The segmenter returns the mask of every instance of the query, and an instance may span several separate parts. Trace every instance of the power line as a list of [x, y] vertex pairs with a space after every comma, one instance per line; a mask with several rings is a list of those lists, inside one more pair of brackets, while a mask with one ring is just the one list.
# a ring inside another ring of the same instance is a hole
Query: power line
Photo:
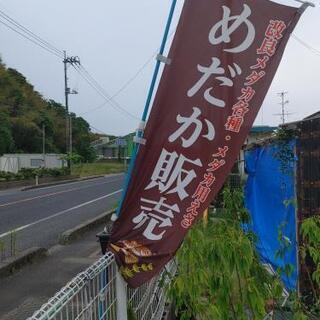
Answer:
[[139, 120], [139, 118], [129, 112], [118, 103], [118, 102], [112, 99], [114, 98], [107, 94], [103, 87], [96, 81], [94, 77], [92, 77], [88, 71], [81, 65], [80, 67], [85, 73], [88, 77], [88, 78], [92, 80], [92, 81], [104, 94], [108, 100], [109, 101], [115, 105], [115, 107], [119, 109], [126, 114], [131, 117], [135, 119]]
[[129, 112], [112, 99], [105, 91], [99, 83], [81, 66], [82, 67], [72, 65], [75, 69], [90, 86], [104, 99], [105, 99], [108, 104], [114, 109], [121, 112], [123, 114], [136, 120], [139, 120], [139, 118]]
[[109, 136], [111, 134], [108, 134], [105, 132], [97, 128], [90, 124], [89, 124], [91, 129], [97, 130], [96, 131], [101, 133], [102, 134]]
[[[158, 52], [159, 49], [157, 49], [152, 55], [137, 71], [137, 72], [122, 85], [119, 90], [114, 93], [110, 98], [113, 99], [117, 96], [129, 86], [140, 74], [147, 66], [151, 62], [152, 62], [155, 57], [157, 56]], [[108, 102], [109, 101], [105, 101], [104, 103], [100, 105], [81, 114], [82, 115], [88, 114], [103, 108], [104, 107], [105, 107]], [[175, 32], [176, 30], [176, 27], [171, 33], [169, 36], [170, 39]]]
[[320, 51], [308, 44], [304, 41], [298, 37], [294, 34], [291, 34], [291, 38], [292, 37], [306, 48], [311, 51], [315, 54], [320, 56]]
[[[128, 87], [140, 74], [146, 67], [154, 58], [157, 54], [158, 53], [154, 53], [137, 71], [134, 75], [130, 78], [109, 98], [113, 99], [115, 98]], [[96, 111], [105, 107], [108, 102], [109, 101], [105, 101], [104, 103], [83, 113], [80, 115], [84, 115]]]
[[[93, 89], [101, 96], [106, 100], [103, 104], [84, 113], [81, 115], [87, 114], [102, 108], [107, 104], [108, 104], [116, 110], [120, 111], [124, 114], [136, 120], [139, 120], [139, 118], [129, 112], [113, 99], [129, 86], [152, 60], [156, 56], [157, 52], [155, 52], [138, 70], [132, 77], [128, 79], [116, 93], [111, 96], [107, 94], [103, 87], [98, 83], [94, 77], [82, 66], [76, 66], [72, 65], [76, 70]], [[5, 11], [0, 10], [0, 23], [1, 23], [10, 29], [23, 37], [38, 46], [50, 53], [60, 58], [63, 58], [63, 51], [59, 49], [30, 30], [4, 12]], [[170, 34], [170, 38], [174, 34], [175, 30]], [[4, 18], [6, 22], [2, 20]]]
[[[0, 10], [0, 23], [21, 36], [34, 44], [59, 58], [64, 58], [65, 70], [67, 61], [62, 50], [60, 50], [49, 42], [45, 40], [33, 32], [5, 13], [4, 11]], [[106, 101], [103, 106], [107, 103], [116, 110], [121, 112], [125, 115], [130, 117], [136, 120], [139, 120], [139, 118], [135, 116], [122, 107], [117, 102], [113, 100], [113, 97], [110, 97], [103, 88], [89, 72], [83, 67], [79, 64], [70, 61], [70, 63], [75, 69], [84, 79], [99, 95], [103, 97]], [[130, 79], [118, 90], [117, 94], [124, 90], [126, 86], [130, 84], [138, 75], [144, 68], [149, 62], [148, 60], [138, 71], [134, 76], [134, 77]], [[104, 132], [99, 129], [95, 128], [91, 125], [92, 128], [105, 134]], [[66, 95], [70, 94], [66, 86]], [[70, 141], [69, 149], [71, 150], [71, 139]], [[68, 140], [68, 133], [65, 138]], [[67, 102], [65, 107], [68, 109]], [[68, 132], [68, 124], [66, 129]], [[70, 138], [71, 136], [71, 128], [70, 130]], [[67, 115], [67, 121], [69, 118]], [[71, 127], [71, 121], [70, 123], [70, 129]]]
[[124, 83], [122, 87], [115, 92], [112, 97], [116, 97], [117, 96], [137, 78], [142, 71], [146, 68], [149, 63], [153, 61], [153, 59], [157, 56], [157, 52], [154, 52], [151, 57], [139, 68], [135, 74]]
[[[139, 118], [129, 112], [124, 108], [117, 102], [113, 100], [115, 96], [119, 95], [130, 83], [134, 81], [143, 70], [152, 60], [156, 54], [155, 52], [149, 60], [143, 64], [135, 74], [135, 75], [128, 80], [124, 84], [113, 96], [109, 96], [100, 84], [90, 74], [84, 67], [75, 68], [79, 73], [92, 88], [101, 96], [106, 100], [103, 104], [97, 107], [82, 114], [82, 115], [90, 113], [103, 107], [108, 103], [110, 105], [115, 109], [132, 118], [139, 121]], [[50, 53], [60, 58], [63, 58], [63, 51], [59, 50], [53, 45], [49, 42], [45, 40], [9, 16], [4, 11], [0, 10], [0, 23], [1, 23], [10, 29], [23, 37], [38, 46]], [[1, 18], [6, 20], [8, 22], [4, 22]]]
[[[90, 113], [99, 109], [103, 107], [108, 104], [115, 109], [132, 118], [139, 121], [139, 118], [129, 112], [113, 99], [129, 86], [152, 60], [156, 56], [157, 52], [155, 52], [138, 70], [132, 77], [128, 79], [116, 93], [111, 96], [108, 95], [104, 89], [88, 71], [82, 66], [78, 66], [72, 65], [75, 69], [94, 90], [101, 96], [106, 100], [103, 104], [82, 114], [82, 115]], [[33, 32], [5, 13], [4, 11], [0, 10], [0, 23], [1, 23], [10, 29], [23, 37], [38, 46], [50, 53], [60, 58], [63, 58], [63, 51], [59, 49]], [[170, 37], [174, 34], [175, 30], [168, 36]], [[3, 18], [6, 22], [2, 20]]]
[[53, 51], [47, 47], [38, 42], [24, 34], [0, 19], [0, 23], [4, 25], [13, 31], [17, 33], [28, 40], [45, 50], [50, 53], [60, 58], [62, 58], [63, 57], [59, 55], [54, 51]]
[[[60, 58], [63, 58], [63, 52], [58, 49], [47, 41], [43, 39], [31, 31], [9, 16], [0, 9], [0, 23], [1, 23], [13, 31], [17, 33], [26, 39], [50, 53]], [[90, 74], [86, 69], [80, 66], [72, 64], [72, 65], [94, 90], [102, 96], [114, 109], [119, 110], [125, 115], [135, 119], [139, 119], [130, 113], [122, 107], [108, 95], [102, 87]], [[6, 22], [2, 20], [5, 18]]]
[[[123, 113], [124, 113], [123, 110], [114, 105], [113, 101], [110, 100], [109, 97], [106, 96], [102, 89], [89, 78], [77, 65], [77, 67], [73, 66], [75, 69], [80, 75], [89, 85], [92, 89], [96, 91], [103, 99], [105, 99], [108, 104], [114, 109]], [[131, 118], [131, 116], [134, 117], [130, 114], [129, 114]], [[127, 115], [127, 111], [125, 114]]]
[[0, 16], [9, 22], [22, 31], [26, 33], [37, 41], [41, 43], [45, 46], [56, 52], [57, 54], [61, 55], [63, 54], [62, 51], [58, 49], [53, 45], [36, 34], [27, 28], [25, 27], [17, 21], [15, 20], [4, 12], [5, 11], [0, 10]]

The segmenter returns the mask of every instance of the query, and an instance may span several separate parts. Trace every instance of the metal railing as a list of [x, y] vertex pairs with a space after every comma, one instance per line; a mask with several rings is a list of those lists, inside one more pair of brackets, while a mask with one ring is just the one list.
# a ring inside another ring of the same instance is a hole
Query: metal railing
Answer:
[[143, 285], [137, 289], [132, 289], [128, 288], [128, 302], [130, 306], [132, 306], [138, 320], [158, 320], [162, 319], [166, 302], [166, 298], [165, 291], [167, 286], [170, 282], [172, 278], [176, 273], [177, 269], [177, 266], [174, 260], [167, 264], [162, 273], [151, 280], [150, 282]]
[[52, 298], [30, 317], [26, 320], [123, 320], [123, 315], [120, 316], [119, 310], [127, 310], [127, 306], [130, 305], [136, 316], [137, 320], [161, 320], [164, 312], [166, 300], [165, 293], [165, 288], [176, 272], [176, 265], [174, 261], [170, 262], [159, 275], [154, 278], [148, 283], [137, 289], [125, 288], [127, 292], [127, 299], [119, 294], [119, 275], [113, 254], [109, 252], [85, 271], [78, 275], [63, 288]]

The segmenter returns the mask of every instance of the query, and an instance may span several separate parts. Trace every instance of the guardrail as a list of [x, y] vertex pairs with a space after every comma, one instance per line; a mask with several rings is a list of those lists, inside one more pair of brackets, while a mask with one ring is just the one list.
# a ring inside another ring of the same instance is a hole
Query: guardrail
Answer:
[[127, 320], [127, 306], [130, 305], [136, 316], [137, 320], [161, 320], [163, 316], [166, 302], [165, 291], [165, 287], [176, 273], [176, 265], [174, 261], [170, 262], [164, 269], [161, 274], [154, 278], [148, 283], [137, 289], [126, 288], [122, 279], [118, 272], [114, 257], [112, 253], [108, 253], [85, 271], [78, 275], [63, 288], [52, 298], [30, 317], [27, 320], [117, 320]]

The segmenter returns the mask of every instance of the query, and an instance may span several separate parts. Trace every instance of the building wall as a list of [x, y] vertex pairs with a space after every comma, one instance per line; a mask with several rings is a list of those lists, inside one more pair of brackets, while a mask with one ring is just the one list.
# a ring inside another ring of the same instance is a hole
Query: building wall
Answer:
[[1, 157], [0, 158], [0, 171], [16, 173], [19, 171], [19, 158], [14, 156], [3, 156]]
[[[320, 118], [313, 119], [302, 121], [296, 125], [299, 133], [297, 147], [297, 173], [296, 171], [297, 184], [296, 188], [297, 194], [297, 206], [299, 235], [300, 244], [303, 244], [304, 240], [300, 232], [301, 230], [301, 225], [306, 219], [317, 216], [320, 217]], [[308, 275], [316, 270], [316, 266], [311, 259], [307, 256], [304, 264], [304, 257], [300, 257], [300, 291], [304, 294], [308, 295], [308, 293], [312, 292], [312, 284]]]
[[44, 167], [52, 169], [55, 168], [61, 168], [66, 165], [65, 161], [60, 159], [62, 155], [56, 154], [46, 154], [44, 158], [42, 154], [4, 154], [0, 159], [0, 171], [16, 173], [22, 168], [37, 168]]
[[[135, 135], [134, 133], [123, 137], [120, 137], [114, 140], [106, 142], [101, 143], [101, 139], [96, 141], [92, 143], [92, 145], [95, 149], [97, 153], [100, 158], [112, 159], [116, 159], [131, 158], [133, 153], [134, 145], [133, 138]], [[125, 140], [125, 145], [123, 146], [124, 145], [119, 146], [116, 141], [117, 139], [121, 139]]]

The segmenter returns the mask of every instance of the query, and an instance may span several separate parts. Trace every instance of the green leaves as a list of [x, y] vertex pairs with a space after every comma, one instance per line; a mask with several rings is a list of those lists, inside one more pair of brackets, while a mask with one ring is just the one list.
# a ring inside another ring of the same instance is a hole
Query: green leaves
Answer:
[[14, 144], [12, 134], [12, 129], [10, 121], [9, 113], [7, 111], [4, 107], [0, 106], [1, 111], [0, 112], [0, 156], [5, 153], [6, 153], [10, 152], [13, 148]]
[[[17, 153], [42, 153], [42, 126], [45, 125], [46, 131], [46, 151], [49, 153], [64, 153], [66, 149], [66, 111], [64, 106], [52, 100], [45, 100], [33, 87], [26, 79], [23, 75], [16, 70], [7, 68], [0, 62], [0, 156], [4, 153], [14, 152]], [[95, 154], [93, 149], [90, 144], [93, 135], [90, 131], [90, 126], [84, 119], [73, 114], [71, 114], [72, 119], [73, 143], [74, 150], [83, 157], [85, 161], [91, 161], [95, 160]]]
[[290, 175], [294, 173], [292, 169], [294, 165], [295, 161], [295, 155], [293, 150], [289, 143], [291, 139], [292, 140], [297, 136], [297, 132], [295, 130], [289, 129], [285, 127], [282, 127], [277, 130], [276, 137], [276, 142], [278, 146], [278, 150], [274, 153], [274, 157], [279, 160], [279, 168], [280, 172], [286, 175]]
[[301, 232], [303, 243], [300, 248], [300, 256], [306, 272], [308, 276], [308, 285], [311, 289], [311, 301], [314, 303], [311, 306], [310, 303], [306, 304], [305, 308], [312, 312], [316, 312], [320, 317], [320, 217], [319, 215], [304, 220], [301, 225]]
[[319, 247], [320, 241], [320, 215], [304, 220], [301, 226], [301, 233], [305, 242], [306, 242], [310, 245]]
[[220, 319], [248, 319], [248, 313], [254, 319], [261, 319], [267, 314], [266, 309], [267, 301], [274, 301], [281, 297], [283, 288], [280, 282], [266, 271], [259, 261], [255, 248], [253, 235], [244, 233], [241, 227], [241, 222], [249, 220], [244, 218], [248, 211], [244, 208], [242, 192], [237, 190], [224, 189], [224, 210], [219, 219], [210, 217], [208, 225], [204, 226], [201, 222], [191, 230], [177, 256], [178, 264], [178, 274], [171, 284], [169, 291], [169, 295], [174, 302], [180, 319], [191, 319], [192, 317], [205, 320]]

